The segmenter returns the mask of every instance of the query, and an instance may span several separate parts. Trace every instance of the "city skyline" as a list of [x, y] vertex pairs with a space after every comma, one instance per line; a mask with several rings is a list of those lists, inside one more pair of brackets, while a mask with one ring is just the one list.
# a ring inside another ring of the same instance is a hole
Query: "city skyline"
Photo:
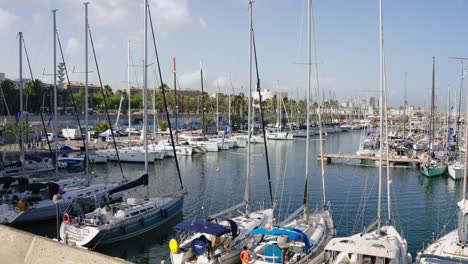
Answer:
[[[199, 63], [203, 63], [207, 91], [214, 92], [228, 89], [231, 78], [237, 93], [242, 88], [247, 94], [248, 52], [248, 25], [247, 0], [222, 2], [175, 0], [150, 0], [155, 27], [164, 81], [172, 88], [172, 58], [177, 57], [177, 74], [181, 88], [200, 89]], [[432, 56], [436, 56], [436, 81], [439, 109], [447, 102], [447, 86], [451, 85], [451, 99], [458, 92], [460, 81], [460, 62], [448, 58], [468, 56], [463, 44], [468, 41], [464, 28], [468, 19], [463, 15], [468, 9], [468, 3], [462, 0], [448, 1], [385, 1], [383, 6], [386, 62], [390, 105], [403, 105], [403, 92], [405, 72], [407, 76], [408, 104], [421, 106], [428, 105], [432, 75]], [[378, 25], [378, 1], [323, 1], [315, 0], [314, 5], [320, 84], [326, 98], [335, 96], [338, 100], [378, 97], [379, 78]], [[5, 72], [7, 78], [18, 78], [18, 53], [16, 34], [23, 31], [35, 78], [51, 83], [51, 78], [41, 74], [52, 72], [52, 9], [57, 9], [57, 24], [69, 71], [82, 72], [84, 68], [84, 6], [80, 1], [32, 0], [11, 1], [0, 0], [0, 32], [3, 36], [4, 48], [1, 52], [0, 72]], [[287, 91], [294, 98], [304, 98], [306, 83], [307, 30], [307, 1], [276, 1], [256, 0], [253, 7], [253, 19], [256, 37], [262, 89]], [[131, 40], [133, 63], [141, 65], [143, 26], [143, 1], [101, 0], [89, 4], [90, 25], [95, 41], [96, 50], [104, 83], [109, 84], [116, 90], [127, 86], [127, 40]], [[91, 48], [89, 53], [90, 83], [98, 83]], [[137, 86], [136, 75], [141, 87], [141, 68], [131, 69], [132, 86]], [[71, 73], [71, 81], [84, 82], [84, 76], [80, 73]], [[149, 69], [149, 85], [153, 86], [153, 65]], [[154, 53], [150, 44], [149, 64], [155, 61]], [[29, 79], [29, 72], [23, 71], [23, 76]]]

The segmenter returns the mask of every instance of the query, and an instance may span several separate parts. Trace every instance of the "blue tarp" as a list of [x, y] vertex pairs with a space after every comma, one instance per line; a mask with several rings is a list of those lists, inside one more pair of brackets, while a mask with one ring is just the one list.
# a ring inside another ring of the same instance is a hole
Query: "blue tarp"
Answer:
[[270, 231], [265, 228], [258, 228], [253, 230], [248, 233], [254, 235], [258, 235], [277, 236], [284, 235], [288, 236], [291, 240], [296, 241], [302, 239], [304, 242], [306, 249], [307, 253], [311, 248], [311, 245], [309, 239], [306, 234], [301, 231], [301, 230], [289, 227], [280, 227], [282, 228], [277, 228], [273, 229]]
[[68, 146], [65, 145], [61, 147], [60, 150], [66, 150], [67, 151], [72, 150], [72, 148]]
[[198, 220], [193, 221], [191, 220], [187, 220], [179, 224], [174, 227], [176, 229], [196, 232], [205, 233], [216, 236], [220, 236], [227, 233], [231, 232], [231, 230], [221, 225], [216, 224], [208, 221]]

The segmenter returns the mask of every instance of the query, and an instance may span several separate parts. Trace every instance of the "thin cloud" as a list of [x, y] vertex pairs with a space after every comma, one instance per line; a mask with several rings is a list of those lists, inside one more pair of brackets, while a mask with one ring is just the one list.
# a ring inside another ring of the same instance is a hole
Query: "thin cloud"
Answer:
[[[135, 4], [135, 1], [121, 0], [102, 0], [93, 2], [89, 6], [90, 23], [99, 26], [108, 26], [117, 27], [131, 32], [142, 30], [143, 24], [143, 17], [144, 13], [142, 4]], [[160, 32], [165, 34], [188, 30], [203, 29], [207, 27], [206, 21], [200, 17], [192, 15], [187, 0], [151, 0], [150, 3], [151, 12], [154, 24]], [[83, 8], [81, 3], [74, 3], [74, 9], [79, 8]], [[78, 13], [78, 18], [82, 21], [83, 14]]]
[[80, 54], [81, 47], [79, 42], [77, 38], [73, 37], [69, 39], [68, 39], [65, 50], [65, 54], [70, 57], [73, 57], [78, 56], [79, 52]]
[[19, 17], [12, 13], [2, 8], [0, 8], [0, 30], [3, 30], [8, 28], [19, 19]]

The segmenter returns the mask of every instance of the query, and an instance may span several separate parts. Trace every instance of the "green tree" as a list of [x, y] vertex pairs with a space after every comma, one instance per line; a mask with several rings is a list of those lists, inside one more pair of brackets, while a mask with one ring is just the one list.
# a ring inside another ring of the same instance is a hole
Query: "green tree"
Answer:
[[102, 121], [100, 122], [99, 122], [95, 125], [94, 129], [96, 132], [101, 133], [109, 129], [110, 127], [108, 123], [109, 122]]
[[32, 81], [28, 81], [25, 85], [24, 87], [24, 91], [26, 96], [24, 108], [27, 111], [29, 111], [28, 102], [29, 97], [33, 95], [34, 91], [34, 82]]
[[158, 125], [159, 125], [160, 130], [162, 131], [166, 131], [168, 127], [168, 125], [166, 121], [162, 120], [160, 120]]

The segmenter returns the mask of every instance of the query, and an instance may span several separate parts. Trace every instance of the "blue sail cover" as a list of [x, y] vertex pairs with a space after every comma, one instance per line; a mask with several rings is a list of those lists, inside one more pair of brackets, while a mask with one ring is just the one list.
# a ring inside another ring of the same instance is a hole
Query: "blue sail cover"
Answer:
[[284, 235], [288, 236], [291, 240], [296, 241], [302, 239], [304, 242], [306, 249], [307, 253], [311, 248], [312, 246], [310, 243], [309, 239], [306, 234], [301, 231], [301, 230], [289, 227], [280, 227], [282, 228], [277, 228], [273, 229], [270, 231], [265, 228], [258, 228], [253, 230], [248, 233], [254, 235], [258, 235], [277, 236]]
[[205, 233], [216, 236], [220, 236], [231, 232], [231, 230], [221, 225], [216, 224], [208, 221], [198, 220], [193, 221], [191, 220], [187, 220], [179, 224], [174, 227], [176, 229], [196, 232], [203, 233]]

